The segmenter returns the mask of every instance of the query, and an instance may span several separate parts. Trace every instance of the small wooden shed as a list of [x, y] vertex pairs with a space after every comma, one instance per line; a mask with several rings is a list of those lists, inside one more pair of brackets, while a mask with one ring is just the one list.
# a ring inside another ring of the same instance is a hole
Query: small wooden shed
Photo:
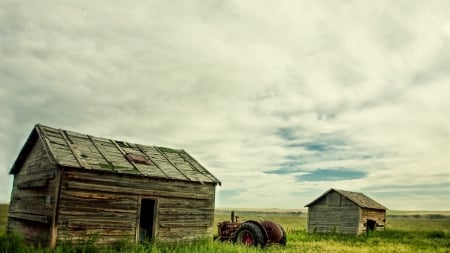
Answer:
[[385, 207], [362, 193], [340, 190], [332, 188], [305, 206], [308, 207], [307, 226], [308, 233], [329, 233], [331, 232], [357, 235], [368, 230], [380, 230], [384, 229], [386, 218], [386, 207]]
[[33, 129], [9, 172], [14, 175], [14, 180], [9, 209], [7, 231], [16, 231], [23, 234], [27, 241], [53, 247], [63, 241], [70, 240], [74, 243], [79, 243], [94, 236], [98, 238], [97, 244], [112, 245], [119, 241], [128, 240], [137, 242], [154, 239], [168, 242], [212, 237], [215, 200], [215, 186], [221, 182], [184, 150], [142, 145], [96, 137], [37, 124]]

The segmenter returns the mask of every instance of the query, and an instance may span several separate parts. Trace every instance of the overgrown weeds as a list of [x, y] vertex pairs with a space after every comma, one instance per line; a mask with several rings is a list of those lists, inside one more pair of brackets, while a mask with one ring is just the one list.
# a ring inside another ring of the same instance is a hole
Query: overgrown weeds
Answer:
[[[335, 253], [344, 252], [367, 252], [450, 252], [450, 219], [446, 218], [438, 219], [407, 219], [397, 218], [389, 220], [384, 231], [376, 231], [358, 236], [337, 234], [311, 234], [306, 232], [306, 217], [283, 216], [281, 212], [280, 215], [271, 217], [271, 219], [280, 223], [287, 233], [287, 243], [285, 247], [274, 245], [264, 248], [246, 247], [226, 242], [222, 243], [209, 240], [204, 240], [187, 243], [170, 244], [150, 241], [136, 245], [133, 238], [122, 238], [113, 245], [107, 247], [97, 245], [103, 242], [105, 238], [101, 238], [101, 234], [95, 234], [87, 236], [82, 241], [66, 242], [58, 242], [58, 247], [54, 250], [38, 246], [28, 245], [20, 235], [14, 234], [5, 234], [5, 221], [0, 231], [0, 253], [78, 253], [182, 253], [186, 252], [203, 253], [239, 253], [312, 252], [331, 252]], [[216, 221], [224, 220], [229, 217], [217, 216]], [[6, 210], [0, 220], [6, 221]], [[251, 217], [242, 217], [242, 220], [253, 218]]]
[[6, 234], [0, 235], [0, 253], [25, 253], [32, 252], [49, 253], [53, 252], [58, 253], [120, 253], [124, 252], [139, 253], [182, 253], [186, 252], [201, 253], [205, 252], [226, 253], [253, 253], [262, 252], [266, 253], [279, 252], [398, 252], [447, 252], [450, 248], [450, 237], [448, 233], [440, 231], [415, 231], [387, 230], [356, 236], [333, 233], [329, 234], [310, 234], [303, 230], [292, 230], [288, 232], [288, 244], [286, 247], [275, 245], [267, 247], [263, 249], [254, 247], [247, 247], [226, 242], [222, 243], [209, 240], [202, 240], [194, 242], [170, 244], [158, 242], [147, 242], [136, 245], [126, 237], [113, 246], [104, 247], [96, 246], [98, 240], [97, 236], [92, 237], [85, 240], [84, 244], [73, 244], [70, 242], [61, 243], [55, 250], [44, 248], [37, 246], [27, 245], [22, 237], [16, 234]]

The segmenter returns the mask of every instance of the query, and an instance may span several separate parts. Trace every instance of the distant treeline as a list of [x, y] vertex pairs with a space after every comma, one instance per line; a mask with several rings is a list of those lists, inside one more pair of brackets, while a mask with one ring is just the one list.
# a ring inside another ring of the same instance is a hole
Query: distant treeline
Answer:
[[450, 219], [450, 216], [446, 215], [438, 214], [406, 214], [398, 215], [400, 214], [390, 215], [388, 213], [387, 217], [393, 219], [397, 218], [420, 219], [432, 220], [439, 219]]
[[[234, 210], [236, 216], [244, 217], [248, 217], [248, 216], [252, 217], [259, 216], [263, 217], [268, 216], [278, 216], [282, 215], [283, 216], [294, 217], [298, 216], [299, 217], [303, 217], [307, 215], [307, 211], [294, 211], [290, 210], [290, 211], [285, 210], [281, 211], [268, 211], [260, 210], [262, 211], [254, 210]], [[404, 213], [406, 214], [387, 214], [387, 219], [391, 218], [394, 219], [398, 218], [407, 219], [425, 219], [429, 220], [444, 219], [450, 219], [450, 215], [438, 214], [410, 214]], [[215, 209], [215, 215], [230, 215], [231, 210]]]
[[279, 210], [274, 211], [270, 210], [242, 210], [236, 209], [238, 210], [220, 209], [216, 209], [215, 211], [215, 215], [230, 215], [232, 210], [233, 212], [234, 210], [235, 215], [240, 217], [257, 216], [265, 217], [266, 216], [291, 216], [293, 217], [298, 216], [298, 217], [307, 215], [305, 214], [307, 213], [299, 210], [283, 210], [279, 211]]

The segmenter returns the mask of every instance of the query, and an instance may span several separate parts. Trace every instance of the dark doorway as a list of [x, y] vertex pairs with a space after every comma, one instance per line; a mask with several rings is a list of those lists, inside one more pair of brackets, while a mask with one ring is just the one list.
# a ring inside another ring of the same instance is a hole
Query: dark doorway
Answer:
[[152, 239], [154, 235], [153, 224], [154, 226], [155, 202], [157, 202], [153, 199], [142, 199], [141, 202], [140, 212], [139, 233], [139, 241], [147, 241]]
[[372, 220], [368, 219], [370, 220], [367, 220], [367, 230], [371, 230], [371, 231], [375, 230], [376, 225], [376, 221]]

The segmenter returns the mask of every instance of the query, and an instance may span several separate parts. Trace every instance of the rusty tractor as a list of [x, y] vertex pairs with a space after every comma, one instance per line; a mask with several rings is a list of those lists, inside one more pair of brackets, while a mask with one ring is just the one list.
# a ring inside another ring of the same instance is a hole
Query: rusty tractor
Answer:
[[223, 221], [218, 223], [218, 235], [217, 239], [221, 241], [231, 241], [235, 243], [243, 244], [249, 246], [259, 246], [263, 247], [267, 245], [274, 244], [286, 245], [286, 234], [283, 228], [278, 224], [272, 221], [265, 220], [261, 221], [248, 220], [244, 221], [238, 221], [239, 216], [235, 216], [233, 210], [231, 213], [231, 221]]

